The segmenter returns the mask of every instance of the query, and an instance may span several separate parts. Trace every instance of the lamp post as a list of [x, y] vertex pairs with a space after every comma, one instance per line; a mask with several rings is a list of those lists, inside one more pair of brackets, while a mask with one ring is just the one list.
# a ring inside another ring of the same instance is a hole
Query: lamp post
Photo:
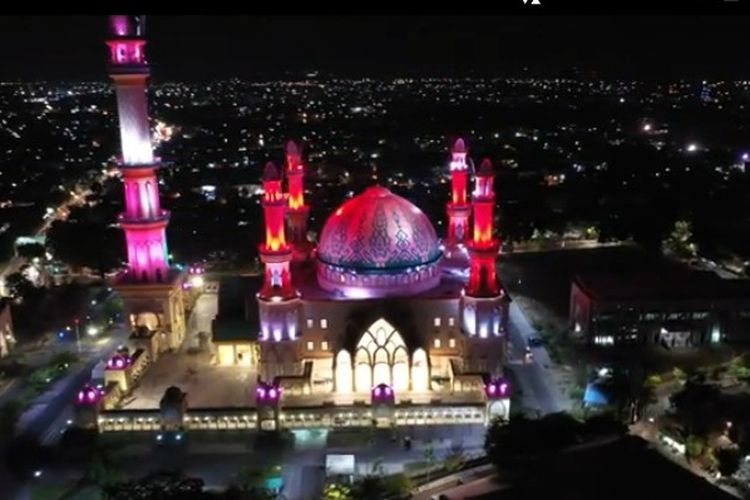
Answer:
[[77, 344], [77, 350], [79, 354], [81, 353], [81, 349], [80, 330], [80, 323], [78, 318], [74, 318], [76, 334]]

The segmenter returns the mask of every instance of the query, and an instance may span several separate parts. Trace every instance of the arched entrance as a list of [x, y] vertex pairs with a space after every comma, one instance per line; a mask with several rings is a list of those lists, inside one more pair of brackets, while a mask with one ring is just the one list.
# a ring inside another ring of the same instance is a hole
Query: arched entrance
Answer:
[[383, 383], [392, 386], [397, 391], [406, 392], [409, 387], [409, 357], [405, 342], [399, 332], [387, 321], [381, 318], [374, 322], [362, 336], [357, 345], [355, 355], [355, 386], [357, 392], [369, 392], [373, 386]]
[[424, 349], [419, 348], [414, 351], [412, 358], [411, 378], [412, 386], [412, 390], [416, 392], [427, 392], [429, 389], [429, 369], [427, 355]]
[[348, 394], [352, 392], [352, 370], [351, 357], [348, 351], [342, 350], [336, 356], [335, 380], [336, 386], [336, 392], [340, 394]]

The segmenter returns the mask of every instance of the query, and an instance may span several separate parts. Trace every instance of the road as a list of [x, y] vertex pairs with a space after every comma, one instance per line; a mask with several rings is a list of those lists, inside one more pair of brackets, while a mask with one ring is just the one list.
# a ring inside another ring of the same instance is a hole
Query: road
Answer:
[[510, 352], [511, 360], [509, 367], [514, 373], [524, 395], [524, 404], [538, 410], [542, 415], [562, 411], [567, 408], [567, 399], [561, 394], [551, 371], [547, 369], [552, 363], [544, 346], [532, 348], [534, 360], [528, 364], [523, 362], [525, 348], [530, 337], [537, 336], [537, 333], [521, 310], [515, 303], [511, 303], [509, 310], [509, 339], [511, 346]]
[[[74, 192], [71, 191], [70, 196], [56, 207], [49, 217], [45, 217], [38, 229], [33, 232], [33, 236], [45, 236], [47, 232], [55, 221], [67, 219], [71, 208], [83, 206], [86, 202], [88, 196], [93, 193], [88, 186], [83, 189], [78, 189]], [[28, 263], [27, 259], [13, 256], [4, 266], [0, 271], [0, 292], [7, 295], [7, 290], [5, 290], [5, 278], [9, 275], [19, 271], [24, 264]], [[108, 176], [106, 173], [98, 174], [96, 181], [103, 184]]]
[[[106, 439], [113, 439], [112, 451], [119, 471], [130, 477], [141, 477], [160, 470], [180, 470], [189, 476], [201, 477], [209, 489], [224, 489], [226, 485], [236, 481], [243, 469], [281, 465], [284, 482], [283, 497], [292, 500], [312, 500], [318, 498], [326, 478], [325, 463], [327, 454], [354, 454], [358, 472], [364, 474], [371, 472], [376, 464], [380, 464], [385, 473], [402, 472], [405, 462], [424, 461], [425, 449], [430, 445], [434, 451], [434, 460], [437, 465], [455, 444], [461, 444], [466, 456], [475, 456], [482, 451], [484, 429], [482, 425], [464, 426], [439, 426], [404, 428], [399, 429], [401, 436], [394, 441], [390, 430], [376, 430], [369, 442], [361, 437], [369, 432], [361, 429], [344, 431], [355, 437], [346, 434], [339, 442], [344, 444], [326, 445], [327, 429], [318, 432], [300, 431], [294, 445], [283, 449], [278, 446], [261, 445], [255, 442], [254, 434], [246, 432], [205, 432], [188, 434], [179, 446], [156, 446], [153, 433], [107, 434]], [[70, 484], [82, 475], [80, 468], [61, 464], [52, 470], [46, 470], [40, 481], [49, 486]], [[412, 450], [405, 450], [400, 437], [408, 433], [412, 438]]]

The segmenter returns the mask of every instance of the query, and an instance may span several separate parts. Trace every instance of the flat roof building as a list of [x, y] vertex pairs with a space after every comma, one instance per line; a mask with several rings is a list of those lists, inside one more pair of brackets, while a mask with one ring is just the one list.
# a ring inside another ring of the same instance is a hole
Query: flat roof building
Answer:
[[569, 328], [572, 337], [582, 342], [605, 346], [625, 343], [636, 344], [660, 344], [667, 348], [696, 346], [711, 343], [729, 342], [740, 343], [750, 341], [750, 280], [733, 280], [723, 279], [710, 272], [671, 270], [660, 273], [603, 273], [580, 275], [573, 280], [570, 295]]

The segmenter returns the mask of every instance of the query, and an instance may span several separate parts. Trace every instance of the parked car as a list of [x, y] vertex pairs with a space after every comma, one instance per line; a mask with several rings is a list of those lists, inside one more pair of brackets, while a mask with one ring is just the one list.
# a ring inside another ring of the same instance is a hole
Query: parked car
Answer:
[[539, 347], [543, 346], [544, 342], [542, 338], [535, 336], [533, 336], [528, 339], [527, 343], [529, 347]]

